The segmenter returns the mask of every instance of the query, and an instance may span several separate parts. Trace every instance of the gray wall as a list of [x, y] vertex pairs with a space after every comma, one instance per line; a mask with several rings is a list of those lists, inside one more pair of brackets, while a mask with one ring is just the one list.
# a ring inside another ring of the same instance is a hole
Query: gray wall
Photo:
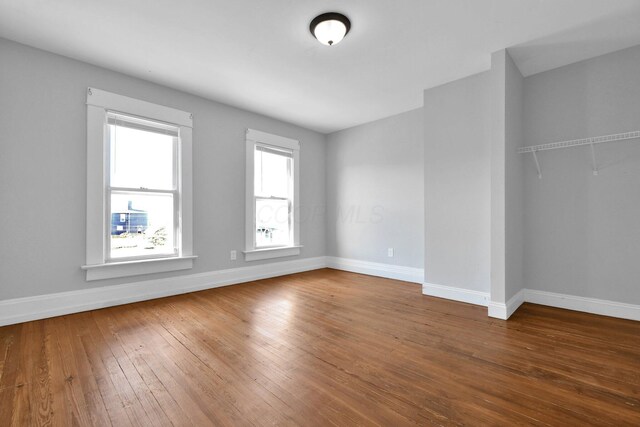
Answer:
[[506, 278], [505, 287], [505, 303], [524, 288], [524, 189], [523, 167], [524, 159], [522, 155], [517, 153], [517, 149], [524, 146], [524, 112], [523, 108], [524, 96], [524, 81], [523, 77], [509, 54], [506, 54], [506, 61], [505, 84], [506, 88], [505, 111], [506, 118], [505, 125], [505, 159], [506, 163], [505, 178], [505, 205], [506, 215], [505, 228], [506, 232], [505, 261]]
[[[422, 108], [331, 134], [327, 138], [327, 255], [418, 268], [423, 267], [423, 238], [424, 234]], [[389, 247], [395, 248], [395, 255], [392, 259], [386, 255]]]
[[[636, 304], [640, 304], [640, 140], [596, 145], [600, 174], [593, 177], [589, 147], [582, 147], [538, 153], [544, 179], [538, 180], [531, 155], [526, 155], [524, 167], [525, 193], [525, 282], [527, 288]], [[639, 46], [525, 78], [525, 140], [528, 145], [629, 131], [640, 130], [640, 46]]]
[[490, 178], [491, 133], [490, 122], [490, 76], [488, 71], [438, 87], [424, 91], [424, 136], [425, 150], [424, 159], [425, 181], [425, 282], [485, 292], [490, 291]]
[[[321, 134], [97, 67], [0, 39], [0, 219], [0, 300], [130, 282], [160, 277], [174, 276], [242, 266], [244, 261], [229, 261], [229, 250], [243, 250], [244, 240], [245, 182], [245, 129], [249, 127], [301, 140], [301, 239], [304, 246], [301, 257], [325, 256], [325, 137]], [[194, 251], [199, 257], [193, 269], [182, 272], [132, 277], [86, 283], [80, 267], [85, 261], [86, 160], [86, 90], [90, 86], [194, 113], [193, 149], [194, 179]]]
[[490, 113], [489, 117], [491, 129], [491, 155], [490, 162], [491, 176], [490, 193], [489, 197], [491, 202], [490, 229], [490, 297], [491, 301], [498, 303], [505, 303], [506, 273], [506, 150], [506, 66], [507, 54], [505, 49], [492, 54], [491, 59], [490, 82]]
[[516, 150], [523, 145], [523, 112], [524, 82], [521, 74], [507, 51], [503, 49], [492, 54], [491, 85], [491, 214], [491, 301], [502, 304], [506, 302], [524, 288], [523, 272], [524, 206], [523, 183], [523, 160]]

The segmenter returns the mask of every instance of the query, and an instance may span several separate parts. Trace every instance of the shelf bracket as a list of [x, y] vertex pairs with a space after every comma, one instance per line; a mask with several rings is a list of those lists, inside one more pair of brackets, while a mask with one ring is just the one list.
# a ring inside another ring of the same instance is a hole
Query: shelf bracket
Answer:
[[591, 142], [590, 145], [592, 161], [592, 167], [593, 175], [596, 176], [597, 176], [599, 171], [598, 171], [596, 159], [595, 150], [593, 142]]
[[532, 151], [537, 171], [538, 177], [540, 179], [542, 179], [542, 175], [540, 166], [536, 151]]

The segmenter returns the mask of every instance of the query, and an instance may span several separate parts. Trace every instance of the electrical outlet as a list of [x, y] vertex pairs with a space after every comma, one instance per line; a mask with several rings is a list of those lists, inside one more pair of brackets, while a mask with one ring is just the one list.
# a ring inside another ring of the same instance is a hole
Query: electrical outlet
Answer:
[[394, 257], [394, 248], [388, 248], [388, 257]]
[[236, 250], [231, 250], [230, 253], [230, 260], [236, 260], [237, 258], [237, 254]]

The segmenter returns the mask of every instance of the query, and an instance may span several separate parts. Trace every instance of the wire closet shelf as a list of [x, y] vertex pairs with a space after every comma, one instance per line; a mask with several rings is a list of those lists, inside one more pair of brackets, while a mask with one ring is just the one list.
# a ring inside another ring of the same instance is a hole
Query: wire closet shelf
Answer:
[[595, 154], [594, 145], [596, 144], [620, 141], [640, 138], [640, 131], [629, 132], [593, 137], [556, 142], [519, 148], [517, 152], [521, 154], [532, 153], [534, 158], [539, 178], [542, 178], [542, 175], [539, 161], [536, 153], [542, 151], [566, 148], [574, 147], [578, 146], [589, 145], [591, 149], [593, 174], [598, 176], [598, 171]]
[[631, 132], [616, 134], [594, 137], [556, 142], [532, 146], [523, 147], [518, 149], [518, 153], [525, 153], [548, 150], [578, 146], [595, 144], [619, 141], [640, 138], [640, 130]]

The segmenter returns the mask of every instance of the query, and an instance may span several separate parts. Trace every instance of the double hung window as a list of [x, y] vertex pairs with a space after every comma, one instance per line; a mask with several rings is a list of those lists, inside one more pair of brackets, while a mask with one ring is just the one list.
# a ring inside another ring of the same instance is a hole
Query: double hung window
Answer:
[[129, 260], [178, 256], [180, 248], [179, 232], [180, 202], [178, 163], [179, 127], [158, 122], [112, 112], [107, 112], [107, 138], [109, 145], [109, 152], [106, 182], [106, 204], [105, 208], [107, 249], [106, 261]]
[[246, 245], [245, 258], [249, 260], [295, 255], [300, 254], [298, 208], [299, 146], [298, 141], [249, 129], [247, 133], [247, 210]]

